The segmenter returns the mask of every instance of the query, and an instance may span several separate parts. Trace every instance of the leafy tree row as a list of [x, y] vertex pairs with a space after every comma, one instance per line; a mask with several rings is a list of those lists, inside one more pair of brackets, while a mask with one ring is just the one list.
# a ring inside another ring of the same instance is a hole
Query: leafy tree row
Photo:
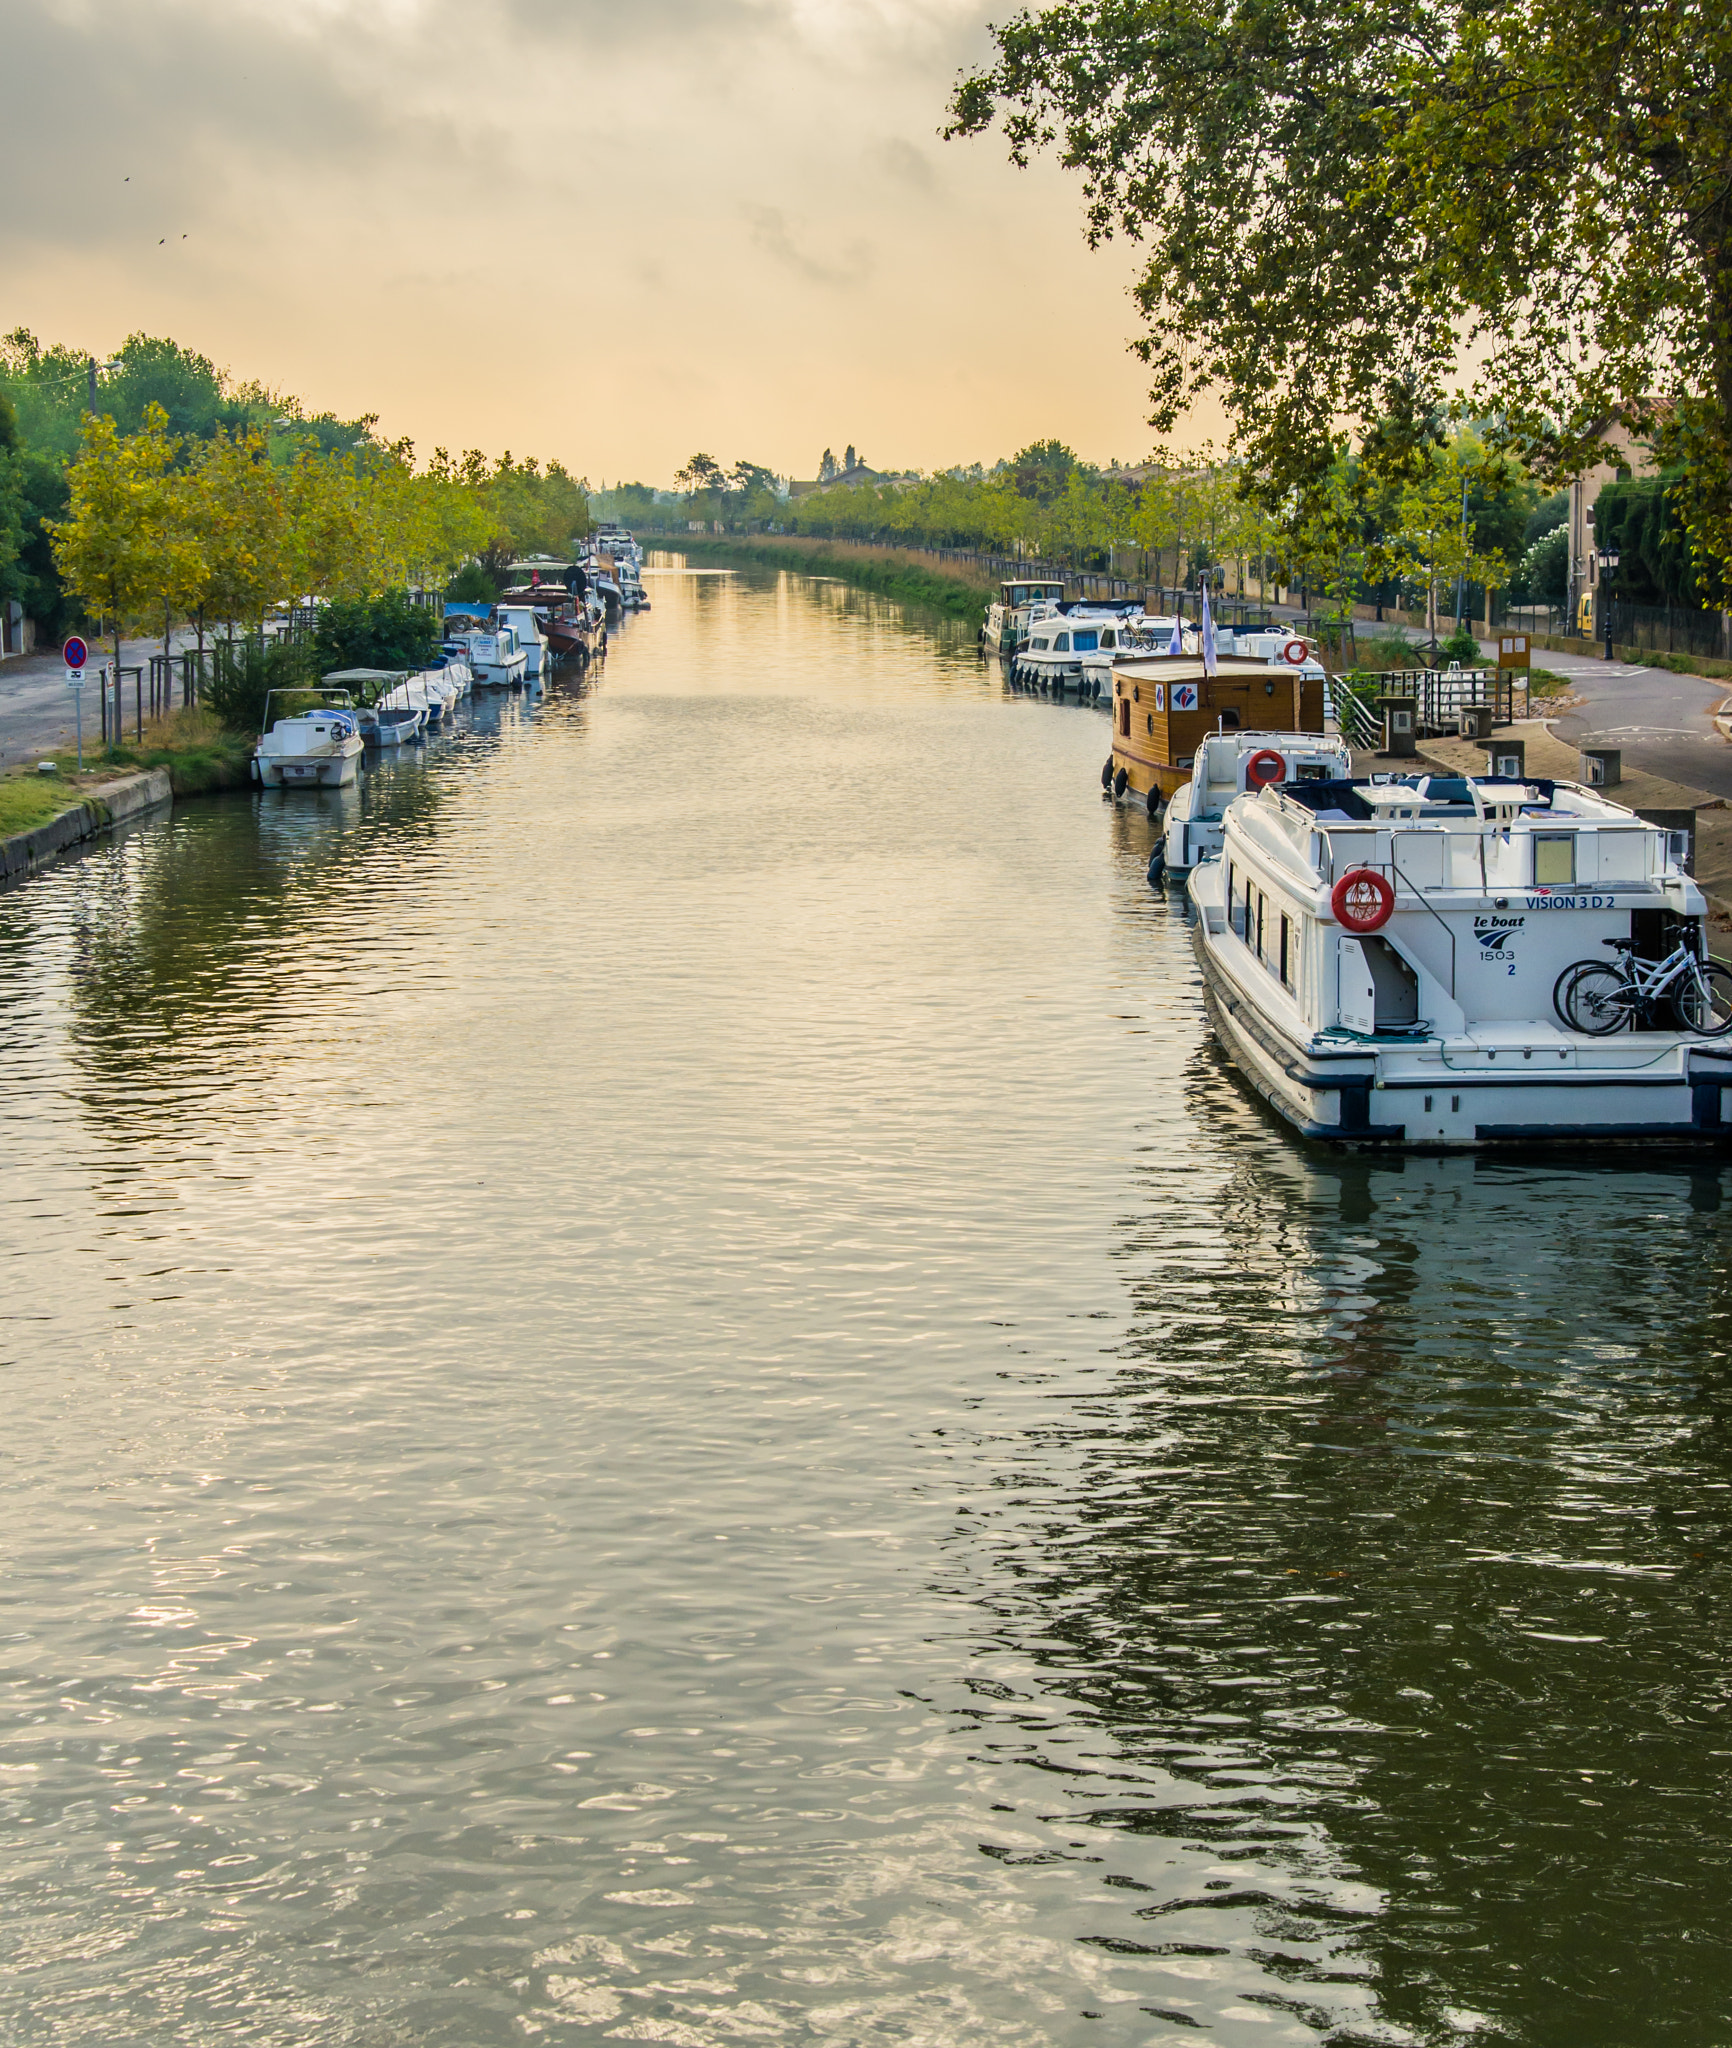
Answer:
[[[412, 442], [381, 442], [375, 414], [345, 421], [260, 385], [233, 383], [204, 356], [165, 339], [135, 334], [99, 372], [96, 413], [90, 411], [90, 357], [18, 329], [0, 342], [0, 597], [19, 600], [47, 637], [65, 632], [85, 607], [137, 624], [145, 612], [242, 620], [302, 593], [354, 595], [408, 581], [442, 579], [457, 562], [469, 562], [474, 595], [495, 595], [514, 556], [532, 553], [562, 555], [589, 529], [587, 486], [557, 463], [436, 450], [418, 469]], [[75, 544], [83, 583], [66, 574], [73, 528], [88, 536], [94, 520], [110, 522], [110, 565], [96, 570], [83, 540]], [[158, 586], [120, 610], [93, 588], [137, 584]], [[118, 529], [130, 518], [136, 567], [121, 574]]]
[[1197, 7], [1192, 0], [1049, 0], [1014, 12], [994, 30], [995, 55], [956, 88], [950, 133], [974, 135], [1000, 123], [1014, 161], [1048, 148], [1082, 176], [1090, 241], [1124, 236], [1149, 251], [1138, 290], [1157, 432], [1205, 394], [1223, 403], [1255, 489], [1273, 510], [1297, 496], [1326, 507], [1344, 425], [1389, 490], [1410, 491], [1439, 408], [1453, 400], [1484, 425], [1490, 448], [1554, 488], [1593, 466], [1614, 417], [1654, 446], [1697, 582], [1732, 578], [1732, 10], [1688, 0], [1607, 0], [1591, 6], [1544, 0], [1262, 0], [1257, 6]]

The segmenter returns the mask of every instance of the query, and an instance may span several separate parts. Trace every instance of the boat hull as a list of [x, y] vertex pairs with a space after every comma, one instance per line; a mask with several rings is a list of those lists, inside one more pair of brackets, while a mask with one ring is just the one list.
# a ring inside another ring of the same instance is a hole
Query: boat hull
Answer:
[[256, 756], [261, 784], [268, 788], [326, 788], [350, 786], [358, 779], [363, 746], [357, 738], [353, 751], [331, 756], [307, 757], [279, 756]]
[[1219, 1042], [1241, 1077], [1264, 1102], [1305, 1138], [1353, 1148], [1454, 1152], [1540, 1144], [1668, 1146], [1723, 1149], [1732, 1144], [1732, 1050], [1707, 1041], [1671, 1043], [1660, 1060], [1630, 1036], [1631, 1053], [1620, 1067], [1614, 1040], [1606, 1065], [1551, 1074], [1452, 1070], [1436, 1049], [1410, 1043], [1386, 1050], [1366, 1041], [1345, 1052], [1288, 1038], [1226, 970], [1211, 945], [1210, 911], [1198, 905], [1191, 936], [1203, 978], [1206, 1010]]

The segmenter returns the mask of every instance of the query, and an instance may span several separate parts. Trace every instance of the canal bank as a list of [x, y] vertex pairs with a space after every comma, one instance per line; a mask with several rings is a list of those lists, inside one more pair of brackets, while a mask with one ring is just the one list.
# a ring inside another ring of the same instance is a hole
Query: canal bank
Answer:
[[790, 536], [669, 536], [646, 536], [652, 544], [700, 563], [745, 564], [843, 581], [898, 601], [923, 606], [979, 628], [997, 588], [985, 571], [939, 564], [909, 549]]

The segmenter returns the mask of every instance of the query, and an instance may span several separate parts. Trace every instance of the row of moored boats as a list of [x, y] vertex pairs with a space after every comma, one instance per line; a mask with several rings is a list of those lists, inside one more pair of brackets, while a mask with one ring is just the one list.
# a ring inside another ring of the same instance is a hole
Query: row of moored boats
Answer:
[[1233, 1065], [1270, 1106], [1305, 1136], [1362, 1147], [1449, 1149], [1571, 1141], [1723, 1146], [1732, 1134], [1732, 970], [1710, 957], [1708, 906], [1691, 873], [1690, 837], [1671, 817], [1645, 818], [1590, 781], [1500, 773], [1495, 735], [1483, 774], [1444, 771], [1419, 760], [1376, 770], [1333, 729], [1330, 679], [1314, 648], [1290, 628], [1222, 629], [1147, 615], [1140, 606], [1066, 604], [1057, 588], [1007, 583], [982, 636], [1024, 686], [1071, 691], [1108, 709], [1114, 732], [1102, 776], [1104, 798], [1147, 814], [1157, 830], [1149, 880], [1182, 890], [1210, 1018]]
[[342, 788], [357, 780], [369, 749], [396, 750], [453, 727], [459, 709], [474, 689], [539, 690], [569, 661], [582, 671], [606, 655], [609, 629], [627, 613], [650, 608], [642, 583], [642, 550], [628, 532], [605, 528], [584, 551], [568, 561], [539, 556], [510, 565], [529, 580], [514, 586], [492, 605], [447, 605], [441, 654], [425, 668], [413, 671], [353, 667], [326, 674], [317, 688], [271, 692], [254, 758], [254, 779], [272, 788]]

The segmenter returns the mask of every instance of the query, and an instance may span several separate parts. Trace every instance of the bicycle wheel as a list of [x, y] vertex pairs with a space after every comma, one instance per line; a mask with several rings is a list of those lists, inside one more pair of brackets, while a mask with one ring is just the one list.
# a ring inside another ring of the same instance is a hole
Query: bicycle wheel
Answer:
[[1600, 960], [1579, 960], [1565, 967], [1558, 976], [1554, 984], [1552, 999], [1555, 1012], [1563, 1024], [1572, 1028], [1570, 1016], [1565, 1006], [1568, 989], [1576, 978], [1587, 972], [1604, 972], [1607, 963]]
[[1720, 1037], [1732, 1029], [1732, 968], [1712, 960], [1699, 963], [1700, 986], [1692, 974], [1681, 979], [1671, 993], [1671, 1007], [1680, 1028], [1699, 1036]]
[[1571, 1029], [1593, 1036], [1613, 1035], [1631, 1023], [1634, 992], [1618, 970], [1599, 962], [1584, 962], [1563, 989], [1559, 1006], [1565, 1022]]

